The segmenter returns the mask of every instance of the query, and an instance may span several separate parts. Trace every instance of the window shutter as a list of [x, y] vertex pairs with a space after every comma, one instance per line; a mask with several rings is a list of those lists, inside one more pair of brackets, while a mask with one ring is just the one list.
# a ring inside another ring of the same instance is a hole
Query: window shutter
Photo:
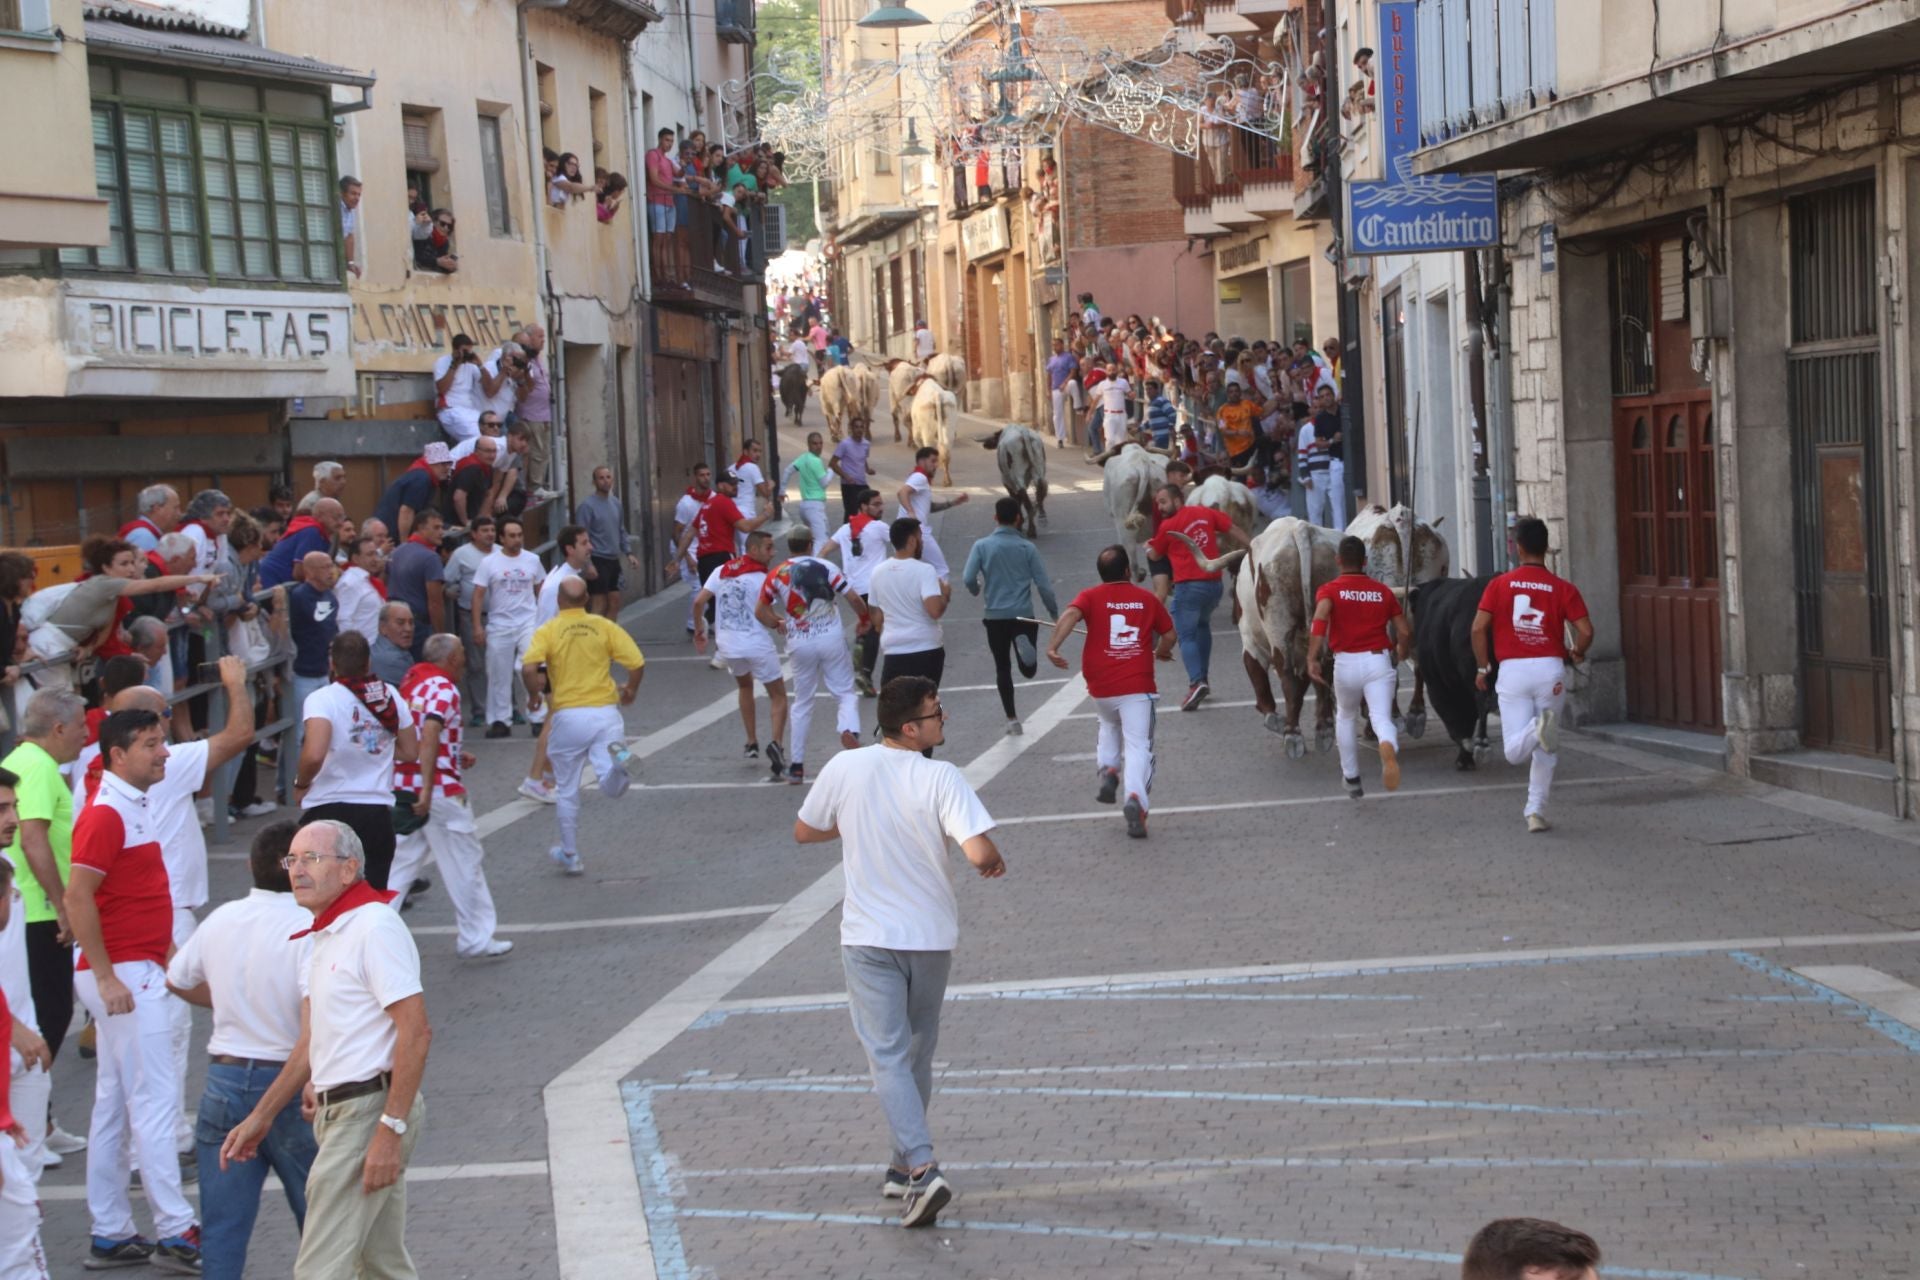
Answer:
[[1678, 237], [1662, 241], [1660, 245], [1660, 320], [1671, 322], [1686, 320], [1687, 265], [1685, 249], [1686, 241]]
[[430, 124], [426, 119], [409, 117], [403, 119], [404, 143], [407, 170], [425, 173], [436, 173], [440, 168], [440, 162], [432, 152]]

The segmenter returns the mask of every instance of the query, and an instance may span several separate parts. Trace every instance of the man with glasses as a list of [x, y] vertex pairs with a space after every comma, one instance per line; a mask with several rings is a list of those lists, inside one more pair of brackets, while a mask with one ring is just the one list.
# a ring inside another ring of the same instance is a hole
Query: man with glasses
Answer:
[[419, 1094], [431, 1037], [415, 943], [399, 915], [387, 906], [393, 894], [373, 888], [363, 876], [364, 851], [358, 836], [343, 822], [322, 819], [302, 825], [285, 860], [296, 901], [312, 914], [311, 926], [294, 939], [311, 937], [306, 1006], [307, 1033], [253, 1111], [227, 1135], [220, 1152], [223, 1165], [253, 1158], [283, 1111], [311, 1081], [316, 1103], [314, 1130], [319, 1150], [307, 1177], [307, 1212], [293, 1274], [303, 1280], [348, 1280], [357, 1275], [418, 1276], [404, 1241], [406, 1201], [403, 1173], [423, 1124], [424, 1099]]
[[1006, 868], [990, 833], [995, 823], [957, 766], [925, 758], [944, 738], [945, 713], [932, 681], [909, 675], [885, 684], [878, 698], [881, 744], [840, 752], [823, 767], [796, 818], [795, 840], [803, 844], [842, 841], [846, 887], [840, 940], [853, 1025], [865, 1051], [892, 1138], [881, 1194], [903, 1200], [902, 1227], [929, 1227], [953, 1194], [935, 1159], [926, 1117], [941, 1008], [957, 937], [957, 904], [949, 874], [946, 841], [952, 839], [983, 878], [1000, 877]]
[[459, 268], [459, 256], [451, 250], [456, 219], [449, 209], [434, 209], [430, 215], [424, 210], [416, 215], [416, 225], [425, 227], [427, 234], [421, 235], [417, 230], [413, 240], [414, 264], [417, 269], [446, 274], [456, 273]]

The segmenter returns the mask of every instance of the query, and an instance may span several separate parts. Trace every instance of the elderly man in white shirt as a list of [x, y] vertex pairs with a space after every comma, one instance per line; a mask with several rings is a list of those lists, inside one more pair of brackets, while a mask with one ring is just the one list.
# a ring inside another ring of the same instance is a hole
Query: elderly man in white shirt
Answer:
[[405, 924], [389, 904], [394, 894], [370, 887], [363, 875], [364, 849], [352, 828], [334, 819], [309, 822], [295, 835], [288, 859], [295, 899], [312, 914], [310, 958], [305, 969], [305, 1031], [293, 1054], [249, 1116], [229, 1132], [220, 1150], [223, 1163], [254, 1158], [281, 1112], [311, 1083], [316, 1105], [314, 1127], [319, 1149], [306, 1183], [308, 1210], [293, 1271], [297, 1280], [352, 1280], [362, 1274], [405, 1280], [419, 1275], [404, 1244], [406, 1197], [403, 1175], [424, 1122], [424, 1101], [419, 1092], [431, 1039], [417, 949]]
[[274, 1117], [259, 1146], [264, 1159], [221, 1166], [220, 1149], [226, 1135], [251, 1114], [303, 1040], [303, 974], [311, 946], [288, 940], [311, 926], [313, 916], [294, 899], [284, 862], [299, 824], [283, 820], [258, 831], [250, 855], [253, 888], [247, 897], [219, 906], [172, 958], [167, 971], [167, 986], [182, 1000], [214, 1011], [205, 1088], [197, 1108], [197, 1150], [202, 1206], [202, 1261], [207, 1275], [236, 1276], [244, 1274], [248, 1246], [268, 1168], [277, 1174], [297, 1225], [304, 1224], [307, 1209], [306, 1182], [318, 1149], [311, 1125], [302, 1115], [299, 1099], [289, 1101]]

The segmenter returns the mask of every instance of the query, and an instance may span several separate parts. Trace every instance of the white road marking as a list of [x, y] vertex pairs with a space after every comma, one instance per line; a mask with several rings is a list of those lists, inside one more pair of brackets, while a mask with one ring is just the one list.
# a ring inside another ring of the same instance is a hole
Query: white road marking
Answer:
[[[597, 1280], [613, 1274], [651, 1280], [656, 1276], [619, 1083], [840, 904], [844, 889], [842, 871], [837, 865], [584, 1058], [554, 1079], [544, 1091], [552, 1188], [561, 1280]], [[961, 770], [973, 787], [983, 787], [1059, 724], [1085, 696], [1084, 684], [1076, 677], [1056, 691], [1026, 722], [1026, 736], [999, 739]]]
[[[1252, 699], [1238, 700], [1218, 700], [1210, 698], [1197, 708], [1197, 712], [1235, 708], [1248, 708], [1256, 705]], [[1188, 715], [1196, 713], [1180, 712], [1178, 699], [1168, 694], [1163, 702], [1163, 714], [1175, 713]], [[1077, 720], [1094, 720], [1098, 718], [1097, 713], [1076, 713], [1066, 718]]]
[[[1150, 812], [1156, 817], [1174, 814], [1204, 814], [1241, 810], [1292, 807], [1323, 804], [1349, 805], [1353, 803], [1337, 792], [1330, 790], [1320, 795], [1259, 800], [1180, 805], [1153, 805]], [[1411, 799], [1462, 794], [1526, 790], [1528, 782], [1514, 782], [1403, 790], [1390, 793], [1369, 791], [1361, 804], [1370, 804], [1377, 800]], [[1122, 816], [1118, 809], [1105, 808], [1095, 811], [1035, 815], [998, 819], [1000, 825], [1006, 826], [1107, 819]], [[1581, 779], [1555, 779], [1555, 789], [1613, 784], [1624, 782], [1655, 782], [1664, 780], [1645, 773]]]
[[[548, 1172], [548, 1162], [541, 1160], [428, 1166], [410, 1166], [404, 1173], [408, 1184], [513, 1177], [545, 1177]], [[44, 1183], [37, 1188], [40, 1201], [83, 1202], [87, 1198], [84, 1184], [52, 1186]], [[277, 1192], [283, 1187], [276, 1175], [269, 1173], [265, 1183], [265, 1190]], [[197, 1199], [200, 1188], [197, 1182], [184, 1183], [182, 1190]], [[131, 1189], [135, 1196], [143, 1194], [141, 1187], [136, 1185]]]
[[[1627, 958], [1651, 955], [1692, 954], [1847, 946], [1906, 945], [1920, 944], [1920, 930], [1874, 934], [1789, 936], [1556, 947], [1468, 953], [1320, 961], [1054, 978], [1022, 979], [955, 985], [948, 989], [949, 996], [1042, 991], [1068, 991], [1140, 984], [1201, 983], [1220, 980], [1279, 980], [1312, 976], [1347, 977], [1357, 974], [1402, 969], [1584, 959]], [[845, 991], [723, 1001], [715, 1007], [722, 1011], [845, 1005]]]
[[1874, 1009], [1907, 1026], [1920, 1030], [1920, 989], [1881, 971], [1863, 966], [1844, 965], [1840, 966], [1796, 966], [1793, 971], [1814, 982], [1838, 992], [1859, 1003]]
[[[506, 924], [496, 925], [496, 931], [501, 935], [568, 932], [595, 929], [612, 929], [666, 925], [771, 914], [780, 908], [775, 904], [769, 904], [663, 914], [550, 922]], [[438, 926], [415, 926], [411, 931], [417, 935], [454, 936], [459, 928], [454, 925]]]

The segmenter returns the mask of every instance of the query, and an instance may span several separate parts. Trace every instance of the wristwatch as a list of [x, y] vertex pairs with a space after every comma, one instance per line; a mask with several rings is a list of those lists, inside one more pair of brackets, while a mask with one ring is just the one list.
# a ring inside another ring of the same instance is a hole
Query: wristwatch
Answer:
[[379, 1116], [379, 1124], [390, 1130], [398, 1136], [404, 1136], [408, 1129], [407, 1123], [404, 1119], [385, 1114]]
[[1483, 675], [1490, 673], [1491, 667], [1483, 665], [1476, 668], [1476, 674]]

